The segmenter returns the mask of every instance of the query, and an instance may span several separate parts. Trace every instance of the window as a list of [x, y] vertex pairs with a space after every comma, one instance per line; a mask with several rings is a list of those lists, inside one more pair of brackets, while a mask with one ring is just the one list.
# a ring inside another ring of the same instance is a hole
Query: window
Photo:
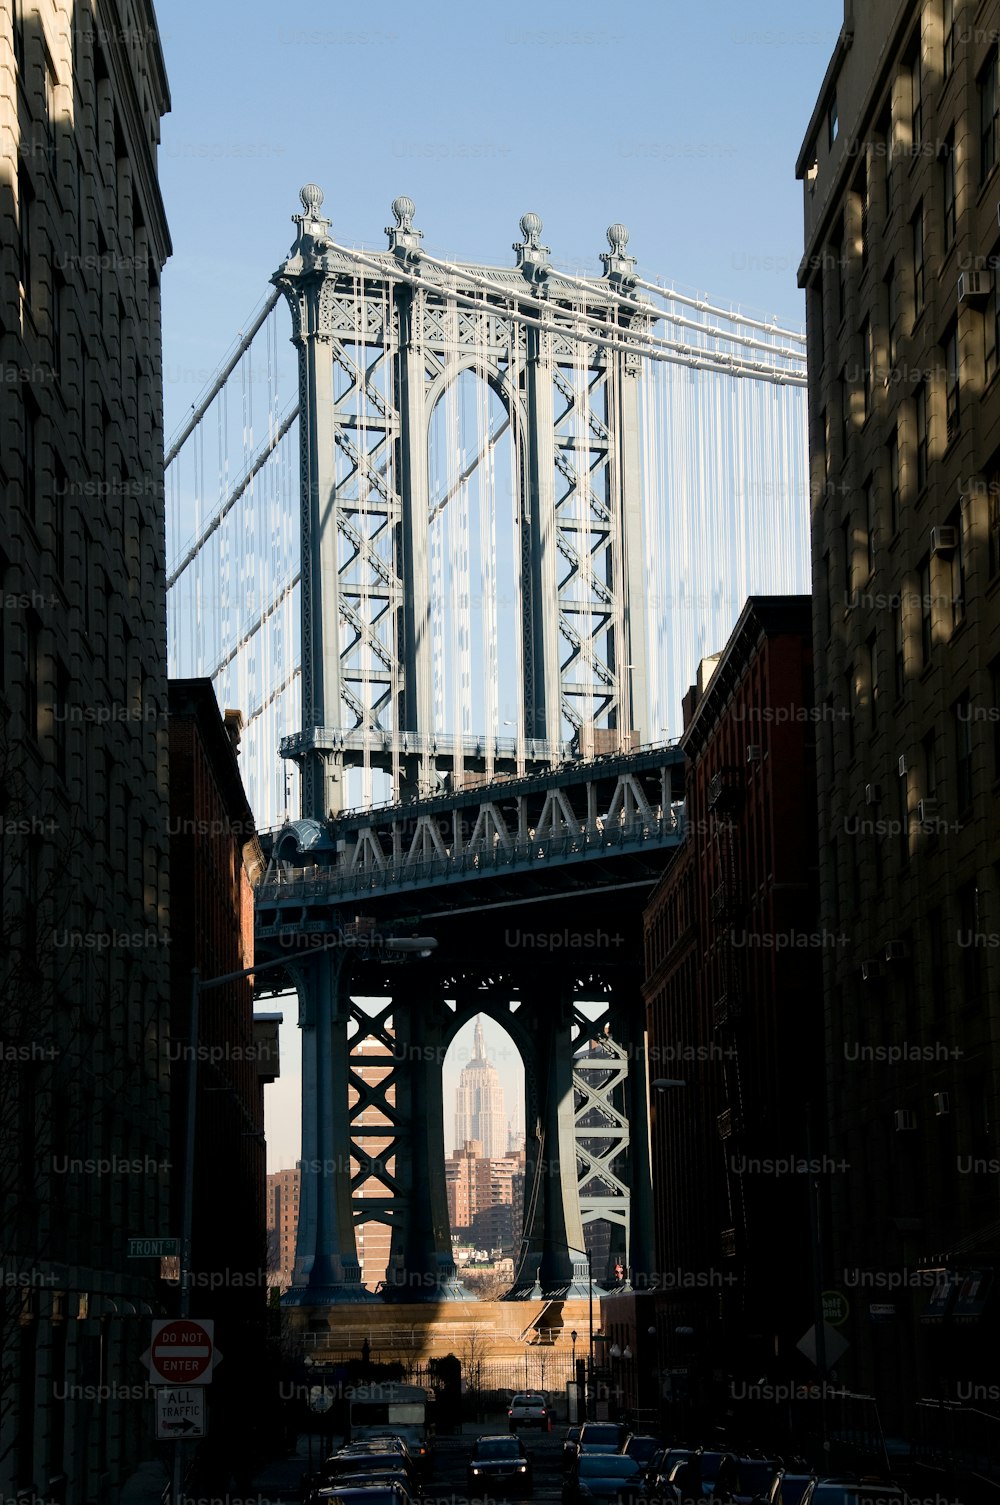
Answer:
[[828, 550], [823, 556], [823, 571], [825, 616], [826, 636], [828, 641], [832, 635], [832, 591], [830, 554]]
[[922, 664], [925, 668], [930, 664], [933, 647], [933, 598], [931, 592], [930, 556], [925, 556], [918, 568], [919, 589], [921, 621], [921, 648]]
[[937, 795], [937, 770], [936, 733], [932, 731], [925, 735], [922, 742], [923, 762], [923, 785], [924, 797], [929, 800], [936, 799]]
[[910, 111], [911, 133], [911, 146], [915, 156], [923, 137], [922, 88], [922, 65], [921, 46], [919, 36], [909, 68], [911, 91]]
[[847, 265], [846, 242], [841, 224], [838, 240], [831, 242], [829, 253], [831, 265], [836, 269], [836, 284], [835, 319], [838, 326], [844, 319], [846, 312], [846, 271]]
[[13, 47], [15, 62], [18, 72], [23, 79], [25, 72], [25, 41], [24, 18], [24, 0], [13, 0]]
[[924, 311], [926, 295], [924, 243], [924, 218], [922, 203], [911, 220], [914, 320], [914, 325]]
[[960, 382], [958, 325], [956, 319], [944, 341], [945, 382], [946, 394], [947, 440], [950, 444], [960, 431]]
[[822, 418], [823, 438], [824, 450], [823, 454], [824, 474], [824, 480], [828, 489], [829, 483], [831, 464], [831, 424], [830, 411], [828, 407], [823, 409]]
[[828, 129], [828, 148], [832, 148], [839, 134], [839, 115], [836, 94], [834, 94], [829, 105], [827, 121]]
[[898, 303], [898, 293], [895, 263], [891, 262], [885, 276], [888, 344], [888, 354], [891, 376], [897, 362], [897, 328], [899, 312]]
[[871, 575], [875, 568], [877, 539], [876, 526], [875, 494], [873, 480], [870, 476], [863, 487], [866, 527], [867, 574]]
[[83, 524], [81, 530], [81, 550], [80, 561], [81, 583], [81, 613], [84, 633], [89, 636], [93, 629], [93, 602], [92, 579], [93, 539], [87, 526]]
[[40, 649], [40, 623], [32, 613], [27, 619], [25, 661], [25, 722], [28, 735], [34, 740], [38, 741], [40, 718], [39, 679]]
[[950, 559], [950, 576], [952, 627], [953, 632], [964, 622], [965, 614], [966, 573], [961, 509], [955, 509], [948, 521], [949, 525], [955, 529], [957, 543]]
[[927, 484], [928, 472], [928, 426], [926, 386], [922, 382], [915, 391], [916, 470], [917, 491], [922, 493]]
[[955, 38], [954, 11], [954, 0], [943, 0], [942, 28], [943, 34], [943, 79], [948, 80], [954, 68]]
[[868, 639], [866, 646], [869, 692], [870, 729], [873, 734], [877, 729], [878, 724], [879, 698], [877, 636], [873, 632]]
[[855, 705], [855, 680], [853, 667], [848, 669], [844, 676], [845, 720], [846, 745], [849, 759], [853, 759], [855, 755], [855, 725], [854, 721]]
[[864, 157], [856, 183], [856, 192], [859, 200], [860, 214], [861, 249], [861, 264], [863, 269], [867, 264], [869, 249], [870, 189], [867, 156]]
[[902, 698], [905, 690], [905, 638], [904, 634], [902, 605], [898, 598], [892, 608], [892, 622], [894, 665], [894, 687], [895, 697], [897, 701]]
[[988, 575], [992, 581], [1000, 572], [1000, 480], [993, 478], [987, 486], [988, 525], [987, 530], [988, 552]]
[[825, 358], [824, 299], [824, 287], [821, 274], [811, 285], [809, 299], [809, 313], [817, 368], [821, 368]]
[[962, 950], [962, 976], [963, 1004], [968, 1008], [977, 1003], [979, 998], [980, 966], [979, 960], [981, 940], [978, 885], [973, 881], [962, 885], [958, 892], [959, 924], [959, 944]]
[[33, 194], [26, 170], [22, 166], [17, 174], [18, 192], [18, 275], [25, 303], [30, 304], [32, 291], [32, 235], [31, 231]]
[[1000, 779], [1000, 658], [995, 658], [990, 665], [990, 713], [993, 735], [993, 779]]
[[844, 581], [845, 597], [845, 605], [849, 605], [853, 587], [853, 537], [850, 516], [843, 518], [841, 529], [841, 541], [842, 573]]
[[843, 368], [840, 374], [839, 382], [841, 411], [841, 464], [846, 461], [848, 453], [851, 424], [850, 397], [850, 390], [846, 368]]
[[901, 866], [905, 866], [909, 859], [909, 813], [908, 776], [904, 773], [898, 779], [898, 805], [899, 849]]
[[892, 176], [894, 144], [891, 109], [891, 105], [882, 116], [878, 130], [881, 148], [884, 153], [885, 171], [884, 184], [885, 210], [886, 220], [890, 216], [892, 208]]
[[70, 681], [69, 672], [63, 664], [57, 661], [55, 676], [55, 699], [53, 719], [53, 749], [56, 772], [61, 780], [65, 783], [68, 769], [67, 758], [67, 736], [68, 704]]
[[870, 319], [865, 319], [861, 329], [862, 365], [863, 409], [865, 421], [870, 416], [872, 409], [872, 373], [874, 352], [873, 341], [873, 332]]
[[964, 692], [954, 704], [955, 756], [955, 781], [956, 813], [960, 816], [970, 811], [972, 802], [972, 710], [969, 693]]
[[941, 163], [943, 195], [944, 239], [945, 250], [949, 250], [955, 240], [956, 230], [956, 174], [955, 151], [955, 133], [953, 128], [949, 133], [942, 147]]
[[998, 52], [994, 45], [987, 63], [979, 77], [978, 84], [979, 108], [980, 186], [984, 183], [996, 164], [998, 145], [998, 119], [1000, 115], [1000, 93], [998, 89]]
[[998, 367], [998, 349], [1000, 349], [1000, 260], [991, 271], [992, 286], [988, 300], [983, 312], [984, 370], [984, 381], [987, 385], [995, 375]]
[[900, 478], [898, 432], [895, 428], [888, 443], [889, 475], [890, 526], [892, 537], [897, 536], [899, 529], [900, 499]]
[[25, 389], [22, 402], [23, 430], [22, 474], [22, 503], [25, 515], [33, 521], [37, 518], [38, 491], [37, 484], [37, 459], [39, 412], [31, 393]]

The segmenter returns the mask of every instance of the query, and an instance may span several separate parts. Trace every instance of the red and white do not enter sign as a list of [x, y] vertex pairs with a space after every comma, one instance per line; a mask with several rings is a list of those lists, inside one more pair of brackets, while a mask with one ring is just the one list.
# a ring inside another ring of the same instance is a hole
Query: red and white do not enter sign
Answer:
[[153, 1322], [149, 1361], [152, 1378], [163, 1383], [204, 1384], [210, 1382], [214, 1351], [214, 1324], [213, 1320], [171, 1319]]

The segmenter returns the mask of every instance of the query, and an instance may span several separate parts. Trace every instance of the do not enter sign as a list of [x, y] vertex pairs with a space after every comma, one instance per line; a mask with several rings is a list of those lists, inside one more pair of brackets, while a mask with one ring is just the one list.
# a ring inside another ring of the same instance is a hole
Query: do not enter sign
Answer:
[[154, 1382], [193, 1385], [210, 1383], [214, 1352], [214, 1322], [210, 1320], [173, 1319], [154, 1321], [152, 1329], [152, 1339], [149, 1355], [149, 1366]]

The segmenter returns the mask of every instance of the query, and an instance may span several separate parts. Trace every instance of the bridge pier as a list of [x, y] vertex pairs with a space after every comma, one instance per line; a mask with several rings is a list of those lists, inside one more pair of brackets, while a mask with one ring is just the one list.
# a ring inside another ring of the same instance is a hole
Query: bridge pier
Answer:
[[523, 1011], [532, 1022], [534, 1070], [526, 1080], [526, 1152], [524, 1220], [522, 1254], [515, 1275], [515, 1290], [539, 1283], [543, 1294], [587, 1295], [588, 1275], [577, 1180], [573, 1077], [572, 1004], [566, 982], [554, 968], [523, 988]]
[[348, 1051], [347, 1026], [349, 1011], [339, 993], [344, 953], [333, 949], [318, 953], [305, 967], [293, 968], [299, 999], [299, 1020], [302, 1033], [302, 1159], [300, 1163], [300, 1203], [293, 1284], [284, 1297], [288, 1304], [308, 1306], [372, 1299], [362, 1284], [354, 1230], [351, 1187], [351, 1151], [348, 1109]]
[[396, 1140], [396, 1180], [406, 1201], [402, 1222], [395, 1224], [386, 1281], [387, 1299], [414, 1303], [472, 1299], [457, 1277], [452, 1252], [450, 1221], [441, 1157], [444, 1140], [443, 1070], [448, 1017], [440, 997], [427, 998], [426, 984], [418, 983], [393, 1000], [396, 1104], [400, 1122]]

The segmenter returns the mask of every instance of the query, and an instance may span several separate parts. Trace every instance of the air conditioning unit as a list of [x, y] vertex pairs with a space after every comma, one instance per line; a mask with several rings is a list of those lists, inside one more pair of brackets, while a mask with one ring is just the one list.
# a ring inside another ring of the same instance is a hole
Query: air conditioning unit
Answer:
[[983, 301], [988, 297], [992, 289], [990, 272], [985, 270], [963, 271], [958, 277], [957, 294], [959, 304], [967, 303], [971, 304]]
[[922, 824], [936, 818], [938, 806], [938, 800], [935, 798], [926, 798], [918, 801], [917, 807], [918, 821]]
[[898, 760], [898, 773], [899, 777], [905, 777], [908, 771], [906, 758], [905, 755], [901, 755]]
[[917, 1126], [917, 1120], [915, 1111], [911, 1109], [898, 1109], [894, 1111], [893, 1119], [896, 1132], [909, 1132], [915, 1130]]
[[905, 942], [897, 940], [891, 940], [885, 944], [884, 954], [886, 962], [895, 962], [903, 960], [908, 956], [908, 948]]
[[881, 962], [876, 958], [869, 958], [862, 961], [861, 966], [862, 981], [869, 982], [878, 978], [881, 974]]
[[881, 788], [879, 784], [875, 783], [870, 783], [865, 785], [865, 802], [867, 806], [878, 805], [881, 801]]
[[950, 1101], [949, 1092], [937, 1092], [933, 1094], [933, 1101], [935, 1116], [947, 1116], [950, 1112]]
[[746, 760], [748, 764], [753, 763], [757, 763], [761, 762], [762, 752], [760, 745], [753, 744], [747, 746], [746, 753]]
[[952, 553], [957, 549], [959, 542], [958, 529], [953, 526], [939, 526], [931, 529], [930, 552], [935, 555], [942, 555]]

